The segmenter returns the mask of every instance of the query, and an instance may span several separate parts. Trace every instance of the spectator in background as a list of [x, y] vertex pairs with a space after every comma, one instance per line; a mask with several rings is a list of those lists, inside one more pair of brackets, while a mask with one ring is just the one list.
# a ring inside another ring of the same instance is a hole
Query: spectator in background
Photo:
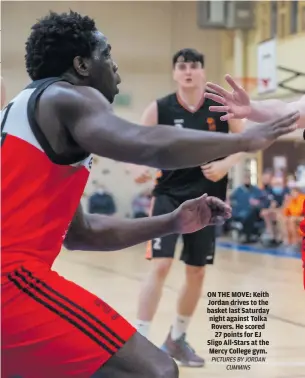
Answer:
[[271, 169], [266, 169], [262, 175], [262, 190], [263, 190], [269, 193], [271, 190], [271, 183], [273, 175], [272, 171]]
[[305, 193], [305, 161], [301, 161], [296, 170], [296, 181], [301, 188], [302, 188], [302, 192]]
[[93, 193], [89, 198], [88, 203], [88, 209], [89, 213], [93, 214], [114, 215], [116, 212], [116, 206], [112, 195], [106, 190], [105, 186], [96, 182], [94, 182], [95, 187], [95, 191]]
[[291, 194], [286, 200], [284, 207], [279, 219], [281, 223], [281, 226], [284, 239], [284, 243], [287, 245], [298, 246], [301, 242], [301, 235], [299, 230], [299, 226], [301, 219], [302, 221], [303, 206], [305, 199], [305, 194], [296, 186], [291, 189]]
[[151, 190], [146, 190], [144, 191], [139, 193], [135, 196], [132, 205], [133, 218], [138, 218], [147, 217], [149, 214], [150, 209], [151, 205], [151, 198], [152, 198], [151, 194]]
[[287, 177], [287, 187], [290, 189], [295, 187], [296, 183], [296, 178], [294, 174], [289, 174]]
[[260, 220], [260, 212], [262, 208], [265, 204], [265, 197], [263, 191], [256, 186], [251, 184], [250, 175], [246, 174], [244, 178], [244, 184], [241, 186], [235, 189], [231, 195], [230, 200], [232, 208], [232, 220], [238, 221], [243, 224], [243, 232], [246, 238], [245, 242], [251, 242], [252, 236], [255, 231], [255, 223]]
[[280, 176], [273, 176], [270, 183], [269, 187], [265, 189], [266, 200], [265, 203], [267, 206], [261, 210], [260, 215], [265, 222], [266, 228], [266, 232], [271, 244], [277, 245], [281, 243], [284, 237], [282, 230], [282, 227], [278, 227], [279, 214], [282, 212], [282, 208], [288, 195], [289, 195], [290, 191], [287, 185], [284, 177]]

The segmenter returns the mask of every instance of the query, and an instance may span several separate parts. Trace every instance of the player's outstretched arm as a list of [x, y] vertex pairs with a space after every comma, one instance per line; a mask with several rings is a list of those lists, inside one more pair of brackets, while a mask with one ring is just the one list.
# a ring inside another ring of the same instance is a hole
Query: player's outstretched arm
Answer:
[[206, 92], [205, 96], [219, 103], [219, 105], [210, 107], [211, 111], [227, 113], [220, 118], [223, 120], [227, 120], [235, 118], [246, 118], [252, 121], [260, 123], [269, 121], [277, 117], [280, 117], [290, 112], [297, 111], [300, 113], [300, 118], [298, 124], [299, 128], [305, 128], [305, 95], [297, 101], [288, 103], [278, 99], [270, 99], [258, 101], [251, 101], [249, 95], [229, 74], [224, 77], [231, 88], [231, 92], [216, 84], [208, 82], [207, 87], [215, 93]]
[[300, 113], [300, 117], [298, 121], [298, 128], [305, 129], [305, 95], [300, 100], [288, 103], [281, 100], [276, 99], [272, 99], [259, 101], [251, 101], [251, 112], [249, 118], [255, 122], [264, 122], [269, 120], [277, 116], [281, 116], [288, 112], [294, 111], [298, 111]]
[[58, 121], [67, 128], [76, 142], [87, 152], [120, 161], [164, 169], [176, 169], [197, 166], [212, 160], [239, 152], [252, 152], [269, 146], [280, 136], [295, 130], [294, 124], [299, 115], [294, 113], [276, 120], [254, 130], [247, 130], [240, 134], [229, 134], [181, 129], [176, 129], [171, 126], [144, 127], [125, 120], [115, 115], [110, 105], [100, 93], [90, 87], [78, 87], [62, 83], [52, 85], [43, 94], [39, 103], [39, 114], [50, 114], [51, 118], [57, 117]]
[[217, 198], [204, 196], [191, 200], [185, 202], [177, 209], [171, 213], [159, 216], [137, 219], [122, 219], [100, 215], [90, 214], [85, 214], [80, 205], [73, 219], [65, 239], [64, 244], [67, 249], [74, 250], [101, 251], [112, 251], [119, 250], [156, 238], [171, 234], [177, 233], [182, 234], [194, 232], [209, 225], [221, 224], [227, 219], [231, 217], [231, 208], [226, 204]]

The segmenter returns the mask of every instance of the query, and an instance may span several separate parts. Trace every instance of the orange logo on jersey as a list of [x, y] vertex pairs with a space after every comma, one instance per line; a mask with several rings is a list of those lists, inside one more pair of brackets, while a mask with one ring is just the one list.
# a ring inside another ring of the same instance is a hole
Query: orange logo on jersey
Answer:
[[216, 131], [216, 126], [215, 119], [210, 117], [207, 118], [207, 122], [209, 130], [210, 131]]
[[157, 185], [158, 181], [158, 179], [162, 177], [163, 174], [161, 170], [157, 171], [155, 178], [155, 185]]

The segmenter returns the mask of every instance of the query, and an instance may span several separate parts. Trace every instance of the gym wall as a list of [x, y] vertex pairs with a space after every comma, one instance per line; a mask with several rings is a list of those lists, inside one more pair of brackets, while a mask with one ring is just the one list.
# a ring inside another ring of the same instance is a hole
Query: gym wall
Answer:
[[[152, 2], [148, 1], [96, 2], [83, 1], [79, 2], [15, 1], [3, 1], [2, 6], [2, 72], [7, 88], [7, 102], [11, 99], [30, 81], [25, 70], [24, 61], [25, 49], [24, 45], [32, 24], [50, 10], [61, 12], [71, 9], [95, 18], [98, 27], [108, 37], [112, 47], [112, 54], [119, 66], [119, 70], [122, 77], [121, 94], [130, 98], [130, 106], [116, 106], [116, 113], [133, 121], [139, 121], [142, 112], [147, 105], [154, 99], [165, 94], [174, 89], [171, 77], [171, 56], [177, 50], [184, 47], [193, 47], [203, 51], [206, 57], [206, 69], [209, 80], [220, 82], [223, 74], [221, 57], [222, 31], [203, 30], [197, 29], [196, 12], [196, 2]], [[103, 182], [114, 195], [118, 204], [119, 211], [123, 216], [130, 211], [130, 201], [134, 194], [144, 187], [135, 184], [133, 178], [126, 173], [125, 165], [104, 159], [97, 159], [93, 169], [90, 182], [86, 189], [87, 194], [91, 192], [91, 183], [93, 179]]]

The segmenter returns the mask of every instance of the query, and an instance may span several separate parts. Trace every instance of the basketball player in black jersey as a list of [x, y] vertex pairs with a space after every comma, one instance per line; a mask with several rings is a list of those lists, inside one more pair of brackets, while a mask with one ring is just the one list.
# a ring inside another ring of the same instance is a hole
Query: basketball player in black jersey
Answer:
[[[172, 125], [174, 130], [189, 129], [200, 131], [212, 131], [226, 134], [230, 132], [237, 133], [242, 132], [243, 126], [242, 121], [233, 119], [228, 122], [222, 122], [220, 118], [221, 114], [210, 112], [209, 107], [217, 104], [210, 100], [204, 98], [205, 84], [204, 56], [199, 52], [193, 49], [186, 48], [179, 51], [173, 56], [173, 77], [178, 87], [176, 92], [155, 101], [145, 110], [142, 119], [142, 123], [148, 126], [154, 126], [158, 124]], [[178, 299], [177, 314], [167, 338], [162, 348], [182, 364], [186, 366], [203, 366], [204, 362], [187, 343], [185, 339], [186, 330], [200, 297], [206, 264], [213, 264], [215, 249], [215, 227], [208, 227], [195, 233], [183, 236], [183, 247], [181, 258], [186, 265], [186, 278]], [[225, 201], [227, 188], [227, 174], [230, 168], [243, 156], [239, 153], [196, 167], [177, 170], [163, 170], [159, 172], [156, 185], [153, 191], [154, 198], [153, 202], [152, 215], [165, 214], [176, 208], [185, 200], [196, 197], [206, 192]], [[151, 272], [146, 279], [140, 297], [137, 324], [137, 330], [147, 338], [150, 325], [160, 300], [163, 286], [172, 264], [177, 240], [179, 235], [171, 235], [163, 238], [156, 238], [149, 244], [147, 257], [154, 259]]]
[[[163, 126], [149, 128], [129, 122], [116, 116], [111, 106], [118, 89], [120, 79], [117, 66], [112, 59], [110, 46], [104, 35], [98, 31], [92, 19], [73, 12], [66, 14], [51, 13], [34, 24], [26, 45], [26, 69], [33, 82], [32, 87], [37, 88], [35, 100], [30, 103], [31, 116], [35, 121], [35, 134], [39, 140], [44, 140], [44, 153], [56, 164], [67, 165], [79, 161], [91, 153], [121, 161], [164, 169], [181, 169], [200, 165], [208, 161], [238, 152], [255, 151], [269, 146], [280, 136], [296, 130], [294, 124], [298, 117], [296, 112], [238, 135], [189, 130]], [[133, 245], [166, 233], [177, 232], [177, 212], [169, 216], [141, 221], [141, 228], [137, 222], [84, 214], [80, 203], [66, 236], [65, 243], [70, 249], [99, 250], [111, 250]], [[178, 378], [177, 367], [170, 358], [139, 334], [135, 332], [92, 377], [117, 378]], [[47, 335], [35, 340], [36, 344], [48, 338], [50, 345], [50, 356], [42, 357], [49, 362], [43, 367], [36, 357], [33, 339], [22, 346], [27, 349], [28, 362], [34, 370], [36, 364], [40, 369], [36, 376], [47, 377], [52, 373], [52, 353], [60, 354], [67, 350], [65, 370], [74, 366], [74, 377], [85, 377], [84, 373], [93, 363], [85, 352], [82, 359], [75, 361], [74, 354], [82, 346], [58, 341], [55, 320]], [[188, 204], [189, 226], [198, 229], [211, 223], [218, 214], [225, 219], [228, 210], [224, 203], [217, 199], [208, 201], [204, 198]], [[104, 346], [92, 341], [96, 349], [95, 358], [99, 356]], [[105, 331], [97, 318], [95, 325], [96, 333]], [[9, 342], [5, 347], [12, 353], [14, 348]], [[111, 338], [108, 333], [109, 345], [117, 345]], [[2, 349], [4, 333], [8, 330], [2, 328]], [[77, 331], [70, 325], [70, 334]], [[83, 322], [89, 322], [89, 312]], [[90, 329], [84, 325], [84, 335]], [[81, 295], [86, 296], [86, 290]], [[47, 320], [39, 319], [41, 323]]]

